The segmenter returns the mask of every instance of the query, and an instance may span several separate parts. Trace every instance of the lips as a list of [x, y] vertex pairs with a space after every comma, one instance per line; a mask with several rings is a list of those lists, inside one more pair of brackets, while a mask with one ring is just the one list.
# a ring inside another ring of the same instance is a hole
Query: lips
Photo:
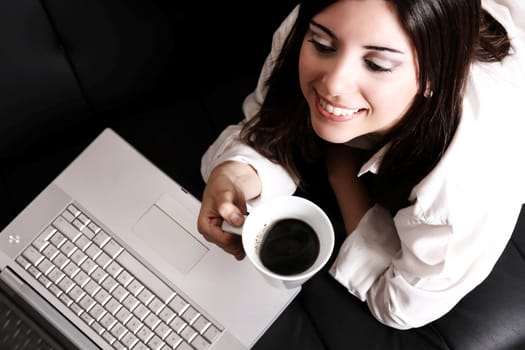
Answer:
[[317, 96], [317, 108], [320, 114], [326, 118], [333, 121], [347, 121], [353, 119], [366, 109], [360, 108], [344, 108], [335, 106], [329, 103], [325, 100]]

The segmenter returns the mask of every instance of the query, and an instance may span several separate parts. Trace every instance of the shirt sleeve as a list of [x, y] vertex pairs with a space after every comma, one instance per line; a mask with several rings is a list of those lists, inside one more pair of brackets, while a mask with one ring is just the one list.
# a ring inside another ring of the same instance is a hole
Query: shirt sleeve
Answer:
[[486, 278], [503, 251], [512, 233], [520, 208], [520, 201], [513, 201], [503, 198], [496, 198], [500, 204], [486, 207], [485, 210], [475, 210], [455, 224], [450, 224], [447, 218], [428, 219], [420, 213], [417, 204], [400, 210], [393, 219], [385, 209], [377, 205], [367, 212], [355, 230], [346, 238], [329, 272], [336, 280], [347, 288], [349, 292], [366, 303], [374, 317], [384, 324], [397, 329], [406, 329], [423, 326], [446, 314], [467, 294]]
[[248, 207], [255, 206], [269, 198], [281, 195], [289, 195], [295, 192], [297, 185], [283, 167], [270, 161], [250, 147], [239, 140], [239, 134], [245, 121], [251, 119], [260, 109], [267, 91], [266, 82], [272, 71], [283, 44], [296, 19], [298, 11], [298, 5], [284, 20], [273, 36], [271, 50], [265, 61], [259, 77], [257, 85], [254, 91], [246, 97], [243, 103], [243, 111], [246, 119], [235, 125], [229, 125], [209, 147], [201, 159], [201, 175], [206, 182], [212, 170], [218, 165], [227, 161], [237, 161], [249, 164], [257, 171], [262, 185], [261, 195], [247, 202]]
[[228, 126], [219, 136], [215, 142], [210, 146], [201, 159], [201, 173], [205, 181], [207, 181], [212, 170], [218, 165], [226, 161], [236, 161], [250, 164], [258, 173], [262, 186], [261, 194], [257, 198], [250, 200], [247, 204], [249, 208], [255, 206], [269, 198], [281, 195], [288, 195], [293, 194], [296, 189], [296, 184], [288, 174], [285, 169], [277, 164], [272, 162], [258, 153], [252, 148], [243, 143], [239, 139], [239, 133], [242, 127], [242, 123]]

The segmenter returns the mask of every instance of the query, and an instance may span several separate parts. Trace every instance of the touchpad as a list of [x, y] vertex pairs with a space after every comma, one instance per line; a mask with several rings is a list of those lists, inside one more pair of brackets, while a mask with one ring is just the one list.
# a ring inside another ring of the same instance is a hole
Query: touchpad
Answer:
[[164, 260], [168, 262], [178, 270], [183, 273], [187, 273], [202, 257], [208, 250], [203, 244], [171, 217], [154, 204], [135, 225], [133, 228], [134, 232], [151, 248], [155, 250]]

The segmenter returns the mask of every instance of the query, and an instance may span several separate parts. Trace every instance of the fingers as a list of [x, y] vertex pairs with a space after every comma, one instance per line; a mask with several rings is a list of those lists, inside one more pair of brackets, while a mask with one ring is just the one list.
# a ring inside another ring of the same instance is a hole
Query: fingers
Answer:
[[[207, 241], [214, 243], [228, 253], [233, 255], [237, 260], [243, 259], [245, 255], [242, 245], [242, 240], [239, 235], [226, 232], [220, 228], [224, 220], [233, 226], [239, 227], [243, 224], [246, 211], [246, 199], [245, 194], [240, 185], [232, 179], [231, 173], [239, 174], [246, 170], [246, 164], [241, 165], [234, 163], [223, 166], [218, 166], [212, 173], [209, 178], [203, 194], [197, 225], [199, 231]], [[251, 167], [248, 167], [251, 176], [256, 176]], [[237, 179], [238, 175], [232, 178]]]
[[244, 258], [245, 254], [242, 244], [242, 236], [223, 231], [219, 226], [210, 227], [210, 232], [205, 238], [209, 241], [217, 245], [221, 248], [226, 252], [234, 256], [237, 260], [241, 260]]
[[245, 255], [242, 245], [242, 241], [241, 236], [223, 231], [221, 227], [224, 217], [232, 226], [238, 226], [242, 225], [244, 218], [238, 207], [229, 201], [215, 200], [203, 199], [197, 223], [198, 230], [206, 240], [217, 245], [226, 252], [232, 255], [238, 260], [242, 260]]

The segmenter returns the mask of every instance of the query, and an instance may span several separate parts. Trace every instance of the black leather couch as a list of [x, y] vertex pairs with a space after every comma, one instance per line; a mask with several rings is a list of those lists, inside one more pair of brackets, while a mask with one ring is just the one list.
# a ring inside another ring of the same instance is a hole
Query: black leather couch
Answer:
[[[199, 170], [200, 156], [225, 126], [240, 120], [242, 99], [254, 88], [260, 68], [269, 49], [273, 31], [296, 3], [289, 0], [270, 0], [256, 6], [250, 1], [234, 5], [217, 1], [183, 2], [168, 0], [1, 0], [0, 5], [0, 195], [1, 201], [0, 224], [2, 228], [105, 127], [112, 127], [151, 160], [199, 198], [204, 186]], [[513, 236], [500, 260], [489, 277], [444, 317], [422, 328], [402, 331], [383, 326], [372, 317], [365, 305], [350, 295], [323, 271], [310, 280], [296, 299], [258, 342], [254, 349], [437, 349], [482, 350], [525, 349], [525, 215], [521, 215]], [[321, 204], [330, 214], [337, 230], [341, 230], [341, 222], [324, 180], [322, 167], [306, 168], [311, 186], [297, 195], [305, 195]]]

